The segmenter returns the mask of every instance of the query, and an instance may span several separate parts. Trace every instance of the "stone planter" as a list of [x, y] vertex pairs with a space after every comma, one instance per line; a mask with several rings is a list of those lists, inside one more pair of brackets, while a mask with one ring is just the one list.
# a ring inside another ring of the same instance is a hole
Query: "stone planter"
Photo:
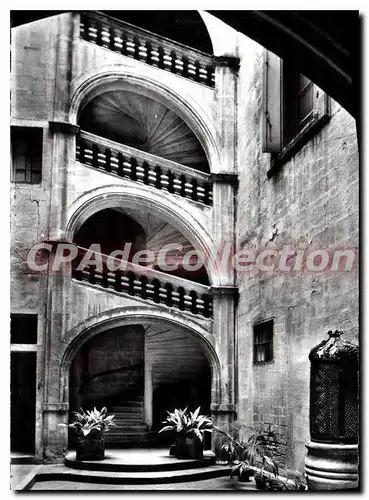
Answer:
[[78, 439], [76, 445], [76, 461], [91, 460], [103, 460], [105, 457], [105, 440], [103, 436], [98, 436], [94, 435], [92, 436], [88, 436], [82, 439]]
[[203, 458], [203, 446], [202, 442], [195, 438], [185, 437], [177, 437], [177, 441], [176, 443], [177, 447], [176, 452], [176, 458]]

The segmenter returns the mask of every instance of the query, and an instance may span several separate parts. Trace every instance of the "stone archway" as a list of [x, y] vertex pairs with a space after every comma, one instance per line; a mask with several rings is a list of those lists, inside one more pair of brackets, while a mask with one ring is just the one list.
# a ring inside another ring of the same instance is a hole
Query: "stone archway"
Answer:
[[[99, 337], [110, 331], [109, 342], [121, 331], [128, 332], [132, 329], [137, 339], [145, 330], [145, 325], [152, 327], [151, 335], [161, 335], [164, 341], [168, 340], [168, 330], [172, 329], [175, 334], [171, 341], [173, 356], [178, 358], [178, 353], [175, 352], [175, 337], [188, 340], [184, 347], [190, 346], [190, 352], [194, 353], [198, 350], [203, 352], [206, 363], [210, 369], [209, 400], [205, 405], [206, 412], [210, 412], [210, 406], [218, 404], [220, 396], [220, 364], [216, 350], [215, 338], [192, 319], [180, 321], [177, 315], [172, 312], [164, 313], [146, 308], [133, 307], [120, 309], [98, 315], [79, 325], [70, 331], [68, 335], [69, 341], [61, 358], [60, 369], [60, 406], [69, 409], [71, 367], [76, 356], [89, 343], [93, 342], [98, 345]], [[160, 366], [159, 381], [157, 375], [159, 371], [155, 367], [155, 353], [150, 355], [151, 365], [148, 364], [149, 378], [145, 378], [144, 411], [146, 424], [151, 417], [151, 424], [161, 418], [164, 411], [159, 400], [167, 386], [163, 382], [169, 383], [165, 378], [170, 373]], [[168, 392], [168, 408], [180, 401], [187, 405], [186, 397], [174, 398], [176, 380], [171, 386], [172, 390]], [[193, 393], [187, 395], [187, 399], [194, 397], [194, 404], [198, 405], [200, 398], [207, 383], [205, 379], [202, 390], [197, 390], [197, 400]], [[147, 344], [149, 350], [155, 345], [147, 334]], [[147, 395], [147, 381], [152, 384], [151, 389], [151, 394]], [[123, 342], [127, 345], [131, 342], [130, 338], [127, 334]], [[153, 401], [154, 392], [158, 387], [162, 390], [156, 393], [158, 397]], [[198, 382], [201, 374], [200, 369], [198, 375], [191, 377]], [[67, 448], [67, 435], [64, 434], [65, 448]], [[186, 380], [178, 380], [182, 383], [182, 387], [186, 386]], [[145, 406], [151, 403], [151, 410]], [[66, 412], [63, 417], [65, 422], [67, 415]]]
[[66, 241], [73, 241], [76, 233], [89, 217], [102, 210], [110, 208], [131, 208], [146, 209], [156, 214], [175, 228], [185, 236], [195, 249], [202, 251], [207, 261], [206, 269], [212, 286], [216, 286], [221, 283], [222, 277], [213, 240], [209, 233], [205, 228], [205, 219], [202, 223], [198, 221], [186, 206], [180, 206], [169, 197], [163, 200], [163, 193], [154, 191], [143, 185], [138, 186], [123, 180], [119, 185], [106, 186], [89, 191], [80, 196], [69, 208], [70, 215], [65, 234]]
[[126, 90], [159, 101], [177, 114], [188, 126], [198, 139], [206, 154], [211, 172], [220, 172], [220, 158], [214, 125], [207, 114], [202, 108], [201, 104], [188, 94], [182, 95], [168, 85], [148, 74], [139, 73], [132, 68], [122, 64], [100, 68], [85, 72], [71, 84], [71, 90], [72, 98], [69, 115], [69, 123], [77, 124], [78, 116], [86, 105], [99, 94], [113, 90]]

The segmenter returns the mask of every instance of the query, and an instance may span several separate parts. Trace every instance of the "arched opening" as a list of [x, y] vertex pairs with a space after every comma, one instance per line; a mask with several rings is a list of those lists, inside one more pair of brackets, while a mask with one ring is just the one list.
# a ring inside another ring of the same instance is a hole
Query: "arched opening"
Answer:
[[[142, 265], [150, 265], [154, 269], [175, 276], [206, 285], [209, 285], [209, 278], [204, 264], [200, 266], [201, 255], [195, 253], [195, 249], [182, 233], [161, 218], [143, 210], [116, 207], [101, 210], [91, 215], [77, 230], [73, 236], [73, 241], [81, 250], [79, 259], [91, 245], [100, 245], [97, 251], [106, 256], [117, 250], [125, 252], [124, 260]], [[147, 250], [147, 261], [135, 261], [139, 251]], [[151, 254], [154, 260], [148, 259]], [[170, 250], [168, 245], [173, 246]]]
[[[167, 411], [188, 406], [192, 410], [200, 406], [203, 413], [210, 414], [211, 383], [212, 377], [211, 367], [203, 346], [196, 338], [186, 333], [181, 329], [166, 323], [144, 323], [108, 327], [82, 344], [71, 362], [69, 381], [69, 408], [71, 413], [81, 407], [85, 409], [107, 406], [110, 413], [115, 415], [117, 427], [106, 435], [106, 442], [109, 447], [148, 445], [158, 446], [171, 444], [173, 436], [157, 435]], [[71, 433], [70, 438], [70, 446], [74, 445]]]
[[209, 167], [206, 155], [198, 139], [185, 122], [173, 111], [163, 104], [151, 98], [133, 92], [116, 89], [101, 93], [88, 102], [80, 114], [78, 122], [82, 130], [146, 152], [204, 172], [209, 172]]

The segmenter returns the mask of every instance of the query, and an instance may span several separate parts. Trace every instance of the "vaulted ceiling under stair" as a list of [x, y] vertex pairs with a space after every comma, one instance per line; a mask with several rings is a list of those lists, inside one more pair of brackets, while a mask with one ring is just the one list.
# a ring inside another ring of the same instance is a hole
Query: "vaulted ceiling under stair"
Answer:
[[190, 167], [208, 173], [209, 167], [204, 150], [196, 136], [183, 120], [167, 107], [158, 101], [129, 91], [116, 90], [102, 93], [90, 101], [83, 110], [79, 118], [79, 124], [82, 130], [86, 131], [111, 140]]

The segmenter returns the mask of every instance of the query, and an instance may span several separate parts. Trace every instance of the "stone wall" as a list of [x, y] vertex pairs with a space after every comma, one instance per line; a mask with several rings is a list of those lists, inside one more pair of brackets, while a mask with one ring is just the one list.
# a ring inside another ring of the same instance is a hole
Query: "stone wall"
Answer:
[[[240, 35], [241, 64], [239, 81], [238, 136], [239, 188], [238, 192], [236, 226], [238, 248], [257, 250], [289, 244], [294, 248], [358, 247], [358, 159], [355, 123], [351, 116], [331, 99], [331, 118], [324, 128], [283, 165], [276, 175], [268, 180], [267, 173], [270, 167], [270, 155], [261, 150], [262, 84], [262, 47]], [[346, 340], [357, 342], [358, 328], [358, 294], [357, 271], [339, 273], [335, 272], [312, 275], [248, 276], [239, 272], [237, 279], [240, 295], [237, 318], [238, 358], [238, 414], [240, 422], [267, 428], [270, 423], [288, 445], [289, 465], [303, 472], [305, 445], [309, 437], [309, 366], [308, 355], [311, 348], [324, 339], [329, 329], [342, 329]], [[272, 363], [253, 366], [253, 325], [257, 322], [274, 318], [274, 359]]]

